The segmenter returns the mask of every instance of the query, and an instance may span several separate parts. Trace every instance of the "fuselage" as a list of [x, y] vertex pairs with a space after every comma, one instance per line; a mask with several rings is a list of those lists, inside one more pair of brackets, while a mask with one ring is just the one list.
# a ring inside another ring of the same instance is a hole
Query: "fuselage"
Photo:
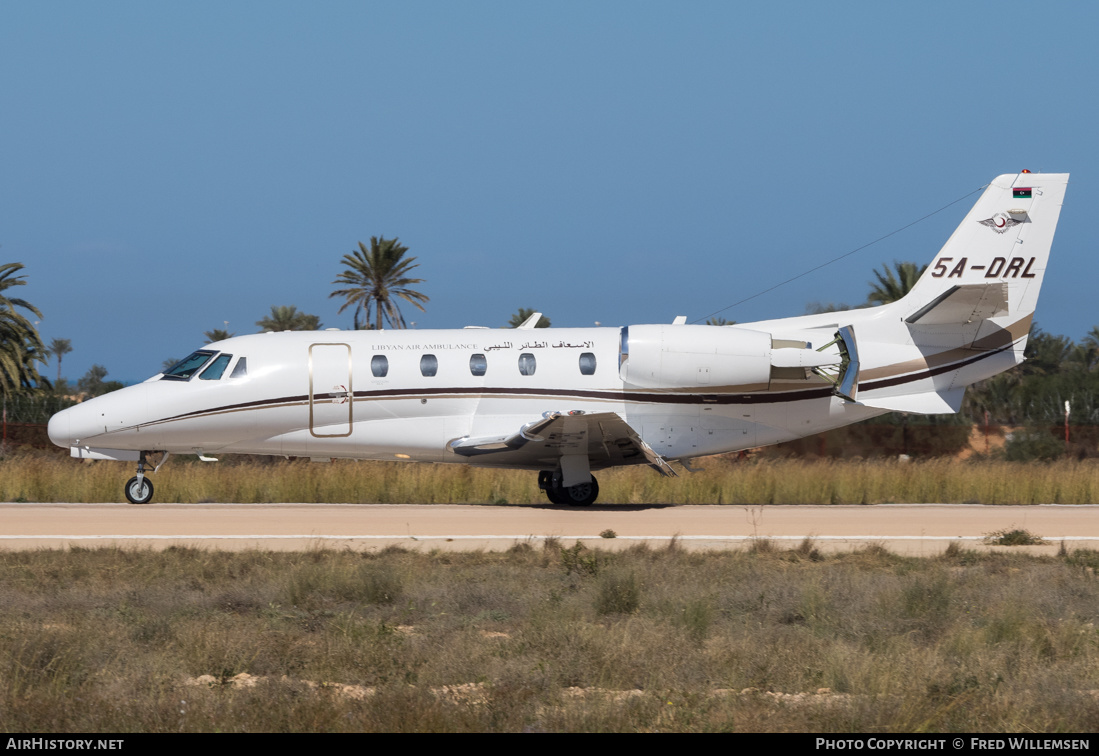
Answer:
[[[192, 362], [205, 361], [184, 378], [161, 375], [60, 412], [50, 421], [49, 434], [58, 445], [89, 449], [167, 451], [178, 454], [247, 453], [296, 456], [500, 464], [503, 460], [461, 458], [448, 451], [448, 443], [458, 438], [502, 436], [547, 413], [617, 413], [663, 457], [685, 458], [757, 446], [803, 435], [800, 428], [822, 429], [852, 421], [852, 409], [833, 396], [830, 385], [803, 372], [794, 380], [771, 377], [773, 338], [766, 332], [707, 326], [636, 326], [631, 329], [611, 328], [507, 330], [497, 329], [283, 332], [237, 337], [206, 346]], [[721, 335], [731, 345], [722, 356], [712, 346], [678, 347], [670, 338], [689, 333], [697, 342]], [[654, 364], [642, 376], [642, 359]], [[819, 338], [830, 336], [832, 328], [822, 328]], [[878, 412], [861, 407], [863, 417]]]

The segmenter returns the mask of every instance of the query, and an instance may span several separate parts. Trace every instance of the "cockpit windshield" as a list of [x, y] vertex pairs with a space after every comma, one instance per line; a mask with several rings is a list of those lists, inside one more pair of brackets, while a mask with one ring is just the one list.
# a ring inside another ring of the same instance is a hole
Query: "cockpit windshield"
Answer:
[[200, 375], [198, 380], [220, 380], [232, 358], [231, 354], [221, 353]]
[[177, 380], [184, 381], [188, 380], [206, 364], [216, 353], [215, 351], [203, 350], [198, 350], [182, 360], [168, 370], [162, 375], [162, 379], [167, 380]]
[[[215, 350], [198, 350], [176, 364], [160, 375], [160, 379], [183, 381], [187, 381], [197, 375], [199, 380], [215, 381], [222, 379], [233, 360], [233, 354], [225, 353], [220, 353]], [[247, 365], [245, 356], [241, 356], [237, 361], [230, 375], [231, 380], [247, 375]]]

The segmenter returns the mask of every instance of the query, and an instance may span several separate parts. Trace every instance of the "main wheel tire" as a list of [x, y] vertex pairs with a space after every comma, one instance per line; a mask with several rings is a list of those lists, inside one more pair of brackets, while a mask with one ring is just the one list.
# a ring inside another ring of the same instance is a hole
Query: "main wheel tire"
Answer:
[[589, 506], [594, 503], [598, 496], [599, 488], [595, 477], [591, 476], [590, 482], [569, 487], [557, 489], [559, 493], [567, 504], [574, 506]]
[[126, 497], [131, 504], [147, 504], [152, 499], [154, 488], [152, 483], [147, 477], [140, 480], [136, 475], [127, 482], [124, 490]]
[[561, 494], [558, 486], [554, 486], [554, 472], [542, 470], [538, 474], [538, 485], [551, 503], [560, 505], [566, 503]]

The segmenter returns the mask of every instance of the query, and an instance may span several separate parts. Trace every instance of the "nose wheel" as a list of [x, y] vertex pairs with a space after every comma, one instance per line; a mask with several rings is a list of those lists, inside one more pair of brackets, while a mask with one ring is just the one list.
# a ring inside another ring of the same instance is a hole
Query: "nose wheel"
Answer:
[[128, 481], [125, 487], [125, 495], [129, 502], [133, 504], [145, 504], [152, 500], [154, 489], [152, 482], [142, 475], [135, 476]]
[[128, 501], [133, 504], [147, 504], [152, 500], [154, 489], [152, 482], [145, 476], [145, 467], [148, 462], [148, 454], [153, 456], [154, 472], [158, 472], [160, 468], [167, 461], [169, 454], [165, 452], [151, 452], [141, 451], [137, 467], [137, 474], [127, 482], [124, 488], [124, 492]]

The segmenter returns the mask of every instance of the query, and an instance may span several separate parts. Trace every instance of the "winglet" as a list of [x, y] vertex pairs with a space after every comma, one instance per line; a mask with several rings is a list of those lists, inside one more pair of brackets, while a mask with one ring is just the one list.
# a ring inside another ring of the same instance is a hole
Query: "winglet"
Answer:
[[531, 329], [535, 328], [542, 317], [542, 312], [534, 312], [525, 320], [515, 328], [522, 330]]

